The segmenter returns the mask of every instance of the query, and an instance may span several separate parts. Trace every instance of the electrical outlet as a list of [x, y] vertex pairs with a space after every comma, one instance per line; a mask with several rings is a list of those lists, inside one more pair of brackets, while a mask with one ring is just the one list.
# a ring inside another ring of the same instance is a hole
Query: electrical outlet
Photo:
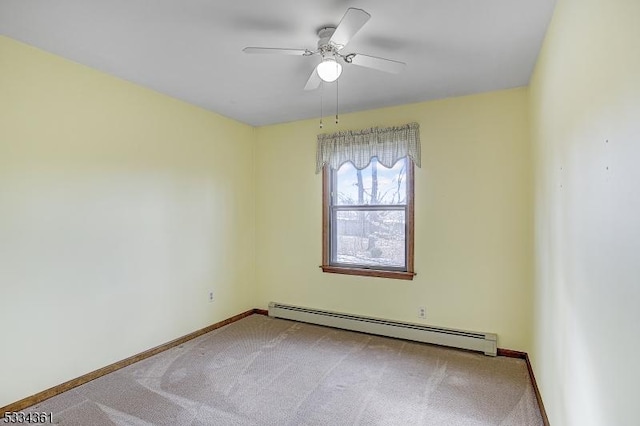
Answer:
[[421, 319], [425, 319], [426, 317], [426, 308], [422, 306], [420, 307], [418, 307], [418, 317]]
[[210, 303], [214, 301], [214, 294], [213, 290], [209, 290], [208, 293], [208, 302]]

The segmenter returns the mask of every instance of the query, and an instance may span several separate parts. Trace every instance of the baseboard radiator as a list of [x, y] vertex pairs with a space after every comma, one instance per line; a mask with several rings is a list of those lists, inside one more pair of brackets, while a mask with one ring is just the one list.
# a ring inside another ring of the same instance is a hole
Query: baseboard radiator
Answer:
[[390, 337], [464, 349], [482, 352], [487, 355], [496, 356], [497, 352], [497, 335], [492, 333], [485, 333], [465, 331], [375, 318], [294, 306], [271, 302], [268, 309], [269, 316], [349, 330]]

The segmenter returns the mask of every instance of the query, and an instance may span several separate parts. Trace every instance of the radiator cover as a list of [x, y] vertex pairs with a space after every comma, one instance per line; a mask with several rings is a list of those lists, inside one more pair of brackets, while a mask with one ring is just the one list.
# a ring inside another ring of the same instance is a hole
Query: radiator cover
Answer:
[[466, 331], [376, 318], [288, 305], [272, 302], [269, 305], [269, 316], [349, 330], [384, 336], [482, 352], [487, 355], [497, 356], [497, 334], [490, 333]]

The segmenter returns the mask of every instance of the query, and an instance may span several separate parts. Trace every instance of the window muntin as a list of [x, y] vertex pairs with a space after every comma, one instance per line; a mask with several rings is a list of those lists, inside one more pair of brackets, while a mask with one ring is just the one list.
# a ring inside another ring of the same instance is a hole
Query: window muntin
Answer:
[[399, 160], [390, 168], [384, 166], [374, 157], [366, 168], [358, 170], [349, 162], [345, 163], [338, 169], [325, 168], [325, 215], [323, 271], [329, 272], [411, 279], [413, 275], [413, 163], [405, 157]]

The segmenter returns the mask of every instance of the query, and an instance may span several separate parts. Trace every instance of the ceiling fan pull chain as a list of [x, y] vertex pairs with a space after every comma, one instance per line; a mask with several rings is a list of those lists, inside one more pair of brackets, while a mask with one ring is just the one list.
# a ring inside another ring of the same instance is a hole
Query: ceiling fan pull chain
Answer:
[[324, 82], [321, 82], [321, 96], [320, 115], [320, 126], [319, 126], [322, 130], [323, 126], [323, 119], [322, 121], [323, 115], [323, 98], [324, 86]]
[[336, 110], [335, 123], [338, 124], [339, 122], [339, 82], [340, 81], [336, 80]]

